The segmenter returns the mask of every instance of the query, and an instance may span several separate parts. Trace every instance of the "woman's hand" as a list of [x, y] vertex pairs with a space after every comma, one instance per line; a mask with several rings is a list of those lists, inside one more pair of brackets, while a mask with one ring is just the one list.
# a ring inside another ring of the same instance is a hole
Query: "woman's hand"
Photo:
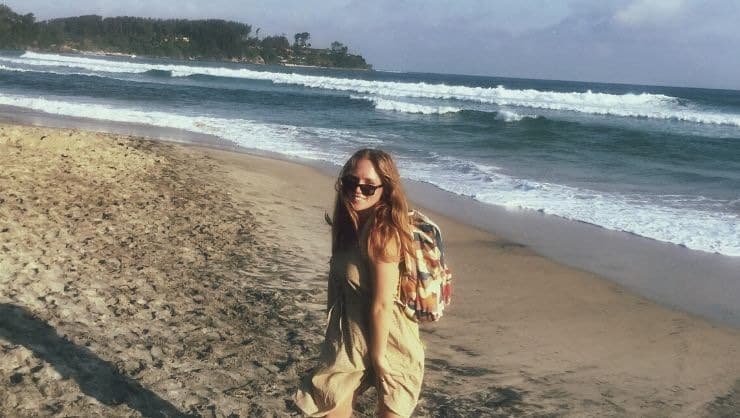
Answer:
[[393, 390], [397, 389], [399, 383], [397, 379], [399, 374], [391, 369], [385, 357], [384, 356], [374, 361], [374, 369], [378, 382], [378, 386], [382, 389], [384, 393], [389, 393]]

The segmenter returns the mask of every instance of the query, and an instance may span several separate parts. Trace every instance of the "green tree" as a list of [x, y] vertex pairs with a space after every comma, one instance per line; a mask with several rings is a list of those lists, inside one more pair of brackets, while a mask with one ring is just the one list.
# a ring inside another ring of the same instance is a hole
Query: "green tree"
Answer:
[[294, 34], [294, 45], [293, 45], [295, 49], [299, 49], [310, 48], [311, 46], [310, 41], [309, 43], [310, 37], [310, 32], [302, 32]]
[[331, 43], [331, 50], [332, 54], [341, 55], [346, 55], [348, 52], [348, 47], [341, 43], [342, 42], [335, 41]]
[[36, 42], [37, 34], [34, 15], [31, 13], [25, 15], [21, 15], [14, 12], [8, 7], [4, 5], [0, 5], [0, 48], [20, 49], [27, 45], [32, 45]]
[[261, 42], [262, 52], [262, 57], [266, 63], [277, 63], [288, 56], [290, 52], [290, 45], [288, 39], [283, 35], [279, 36], [271, 36], [263, 38]]

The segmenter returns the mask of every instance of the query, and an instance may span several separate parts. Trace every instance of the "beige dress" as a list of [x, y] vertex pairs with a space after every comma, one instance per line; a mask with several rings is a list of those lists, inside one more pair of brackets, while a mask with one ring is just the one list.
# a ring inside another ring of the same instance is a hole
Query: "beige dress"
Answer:
[[[327, 328], [318, 366], [303, 380], [295, 398], [297, 406], [308, 416], [324, 416], [356, 393], [360, 393], [377, 384], [368, 352], [370, 329], [371, 276], [369, 270], [369, 260], [364, 252], [357, 246], [347, 251], [335, 254], [332, 259], [329, 277], [329, 286], [335, 286], [329, 293], [331, 297]], [[381, 400], [389, 410], [401, 416], [410, 416], [417, 403], [422, 383], [424, 360], [423, 346], [419, 336], [418, 324], [407, 318], [398, 305], [393, 307], [391, 318], [386, 353], [388, 362], [399, 383], [398, 387], [390, 393], [383, 394]], [[363, 231], [360, 242], [366, 242], [367, 232]]]

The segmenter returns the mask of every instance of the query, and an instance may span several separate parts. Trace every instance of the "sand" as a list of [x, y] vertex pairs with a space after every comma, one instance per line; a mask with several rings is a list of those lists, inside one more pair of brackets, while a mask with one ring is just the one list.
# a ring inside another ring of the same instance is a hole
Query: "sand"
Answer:
[[[323, 219], [333, 200], [333, 180], [315, 169], [288, 162], [225, 151], [80, 130], [0, 125], [0, 416], [297, 416], [290, 399], [300, 376], [313, 365], [324, 330], [329, 230]], [[415, 416], [454, 417], [491, 416], [737, 416], [740, 412], [740, 331], [652, 303], [603, 278], [552, 262], [524, 246], [428, 212], [443, 227], [456, 280], [454, 303], [442, 322], [422, 327], [428, 348], [424, 389]], [[358, 407], [357, 416], [373, 416], [373, 393], [368, 393]]]

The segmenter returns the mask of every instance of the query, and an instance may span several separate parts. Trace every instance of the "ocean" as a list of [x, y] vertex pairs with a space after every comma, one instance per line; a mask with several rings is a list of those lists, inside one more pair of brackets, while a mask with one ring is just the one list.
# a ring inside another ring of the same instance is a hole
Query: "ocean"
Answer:
[[264, 66], [231, 63], [7, 51], [0, 53], [0, 105], [18, 107], [55, 115], [151, 125], [211, 135], [240, 148], [340, 166], [353, 151], [362, 147], [380, 147], [395, 156], [403, 177], [427, 183], [455, 194], [516, 211], [535, 211], [706, 252], [740, 257], [740, 91], [434, 74]]

